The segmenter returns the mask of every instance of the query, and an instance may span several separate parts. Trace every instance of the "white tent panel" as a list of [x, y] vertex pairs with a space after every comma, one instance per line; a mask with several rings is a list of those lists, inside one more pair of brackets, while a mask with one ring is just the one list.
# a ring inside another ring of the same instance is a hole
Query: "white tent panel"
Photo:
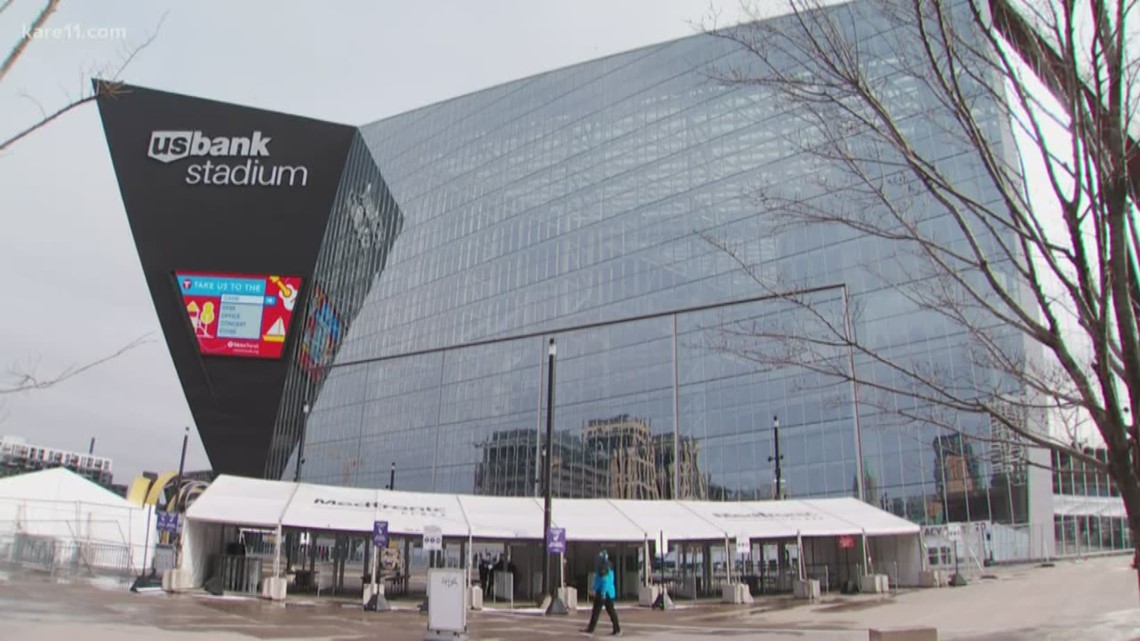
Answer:
[[662, 529], [668, 540], [719, 541], [725, 538], [726, 532], [716, 524], [704, 518], [678, 502], [666, 501], [612, 500], [608, 501], [622, 514], [636, 525], [650, 541], [659, 541]]
[[[134, 571], [141, 569], [150, 555], [146, 550], [147, 541], [148, 509], [133, 505], [121, 497], [65, 468], [54, 468], [0, 479], [0, 539], [19, 534], [52, 538], [62, 543], [98, 544], [118, 547], [128, 551], [128, 563]], [[149, 538], [151, 550], [156, 539], [152, 534]]]
[[364, 532], [371, 531], [376, 515], [377, 493], [375, 489], [306, 484], [300, 484], [281, 517], [282, 525], [286, 527], [349, 532]]
[[523, 539], [542, 540], [543, 509], [541, 501], [528, 497], [499, 497], [463, 495], [458, 497], [474, 537], [488, 539]]
[[203, 492], [187, 510], [187, 518], [197, 520], [260, 527], [276, 527], [297, 485], [286, 482], [222, 475], [211, 483], [207, 491]]
[[[459, 501], [456, 495], [446, 494], [377, 490], [376, 520], [385, 520], [389, 522], [389, 532], [397, 534], [422, 535], [426, 526], [440, 527], [443, 537], [466, 537], [471, 533]], [[366, 530], [371, 531], [371, 522]]]
[[730, 537], [745, 536], [751, 539], [766, 539], [793, 538], [804, 525], [822, 517], [815, 511], [806, 511], [798, 501], [744, 502], [706, 502], [682, 501], [681, 504], [702, 519], [717, 525], [723, 533], [727, 533]]
[[604, 499], [557, 499], [552, 502], [552, 522], [555, 526], [565, 528], [567, 541], [620, 542], [642, 542], [646, 537], [646, 530], [627, 517], [609, 501]]
[[301, 484], [283, 516], [282, 525], [286, 527], [320, 529], [347, 532], [372, 532], [374, 521], [388, 521], [388, 533], [404, 535], [421, 535], [427, 525], [440, 527], [445, 537], [466, 537], [469, 532], [461, 507], [455, 495], [390, 491], [373, 489]]
[[82, 502], [120, 508], [130, 508], [135, 507], [123, 498], [65, 468], [53, 468], [44, 470], [11, 476], [0, 479], [0, 497], [52, 501]]
[[[397, 535], [421, 535], [427, 525], [439, 526], [446, 537], [516, 540], [542, 540], [542, 504], [538, 499], [526, 497], [494, 497], [393, 491], [291, 483], [221, 476], [191, 506], [188, 516], [193, 520], [267, 527], [277, 526], [348, 532], [371, 532], [374, 520], [388, 521], [388, 532]], [[648, 501], [593, 499], [554, 499], [552, 516], [554, 525], [566, 528], [569, 541], [628, 541], [657, 540], [662, 529], [670, 540], [717, 541], [742, 535], [754, 539], [766, 539], [867, 534], [871, 536], [918, 535], [919, 526], [852, 498], [742, 502]]]
[[836, 532], [836, 534], [849, 534], [864, 531], [869, 536], [889, 536], [909, 534], [917, 535], [921, 529], [918, 525], [854, 498], [834, 498], [830, 499], [822, 499], [800, 500], [799, 503], [850, 525], [852, 531], [844, 532]]

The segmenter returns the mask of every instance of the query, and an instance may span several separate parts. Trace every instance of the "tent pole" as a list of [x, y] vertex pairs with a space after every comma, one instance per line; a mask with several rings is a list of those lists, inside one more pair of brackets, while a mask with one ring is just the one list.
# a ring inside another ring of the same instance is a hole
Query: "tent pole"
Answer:
[[[371, 562], [370, 573], [371, 583], [374, 588], [378, 584], [379, 558], [382, 550], [379, 546], [375, 545], [375, 540], [370, 542], [373, 552]], [[376, 594], [376, 590], [373, 589], [372, 594]]]
[[144, 503], [144, 507], [147, 511], [147, 521], [143, 553], [142, 565], [139, 576], [141, 577], [145, 575], [148, 559], [149, 541], [151, 526], [151, 514], [152, 516], [154, 506], [149, 506]]
[[734, 554], [731, 547], [729, 538], [726, 536], [725, 540], [726, 564], [726, 575], [727, 581], [731, 586], [732, 582], [732, 567], [734, 560]]
[[800, 581], [805, 581], [804, 570], [804, 553], [802, 541], [802, 536], [800, 531], [797, 531], [796, 540], [797, 538], [797, 558], [798, 572]]
[[871, 572], [868, 550], [868, 541], [865, 528], [862, 531], [863, 562], [864, 574], [869, 575]]
[[276, 578], [281, 576], [280, 568], [281, 556], [282, 534], [282, 527], [279, 521], [276, 531], [274, 557], [273, 576]]

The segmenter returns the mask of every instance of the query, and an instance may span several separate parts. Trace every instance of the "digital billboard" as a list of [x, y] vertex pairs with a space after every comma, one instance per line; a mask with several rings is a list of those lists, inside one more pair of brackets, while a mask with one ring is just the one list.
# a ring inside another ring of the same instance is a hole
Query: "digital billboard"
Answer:
[[296, 276], [195, 273], [175, 272], [184, 307], [199, 345], [200, 354], [208, 355], [260, 358], [280, 358], [301, 285], [301, 278]]
[[340, 342], [343, 329], [339, 316], [322, 289], [318, 285], [314, 290], [310, 313], [305, 325], [301, 343], [300, 365], [313, 382], [319, 380], [322, 368], [328, 365], [331, 361]]

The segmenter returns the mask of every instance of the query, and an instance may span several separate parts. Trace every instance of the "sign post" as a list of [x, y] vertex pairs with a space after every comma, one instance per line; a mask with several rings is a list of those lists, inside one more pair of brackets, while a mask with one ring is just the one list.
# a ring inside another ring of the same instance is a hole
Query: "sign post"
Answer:
[[422, 549], [428, 554], [429, 588], [424, 601], [420, 606], [420, 612], [428, 611], [430, 619], [431, 607], [431, 591], [430, 580], [431, 574], [435, 569], [435, 553], [443, 550], [443, 540], [441, 527], [429, 525], [424, 527], [422, 539]]
[[560, 589], [556, 590], [544, 614], [569, 615], [569, 609], [561, 597], [562, 588], [564, 588], [564, 574], [563, 559], [566, 548], [566, 529], [552, 526], [547, 530], [545, 541], [548, 555], [558, 555], [560, 574], [559, 583]]
[[443, 547], [443, 540], [441, 527], [436, 526], [425, 526], [423, 536], [423, 550], [432, 552], [442, 551]]
[[373, 544], [375, 547], [382, 548], [386, 547], [388, 543], [388, 521], [374, 521], [373, 534]]
[[173, 534], [178, 532], [179, 526], [179, 515], [175, 513], [161, 512], [157, 512], [157, 522], [156, 527], [159, 532], [167, 532]]
[[387, 603], [378, 576], [380, 569], [380, 553], [388, 545], [388, 521], [374, 521], [372, 542], [371, 583], [368, 588], [365, 600], [364, 609], [370, 611], [389, 611], [390, 607]]
[[547, 544], [549, 554], [564, 554], [566, 546], [565, 528], [551, 527], [547, 534]]

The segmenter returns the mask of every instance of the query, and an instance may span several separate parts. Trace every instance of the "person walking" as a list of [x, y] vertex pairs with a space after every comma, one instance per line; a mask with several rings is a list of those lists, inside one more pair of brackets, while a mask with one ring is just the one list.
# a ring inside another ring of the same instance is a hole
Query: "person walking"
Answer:
[[596, 564], [593, 586], [594, 599], [592, 611], [588, 626], [581, 631], [592, 635], [597, 624], [603, 604], [612, 625], [612, 636], [622, 636], [620, 624], [614, 605], [614, 600], [616, 596], [613, 567], [609, 560], [607, 551], [603, 549], [599, 554]]

